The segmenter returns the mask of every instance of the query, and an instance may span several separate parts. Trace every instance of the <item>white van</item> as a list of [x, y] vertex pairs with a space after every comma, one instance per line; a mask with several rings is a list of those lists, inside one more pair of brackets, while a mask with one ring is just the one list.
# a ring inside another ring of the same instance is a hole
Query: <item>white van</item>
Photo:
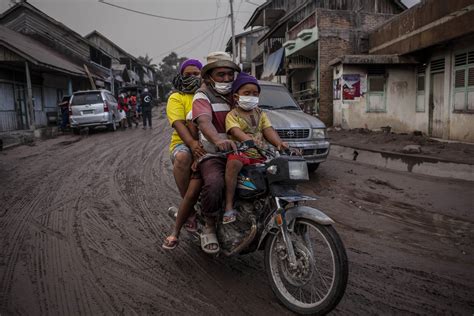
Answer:
[[107, 90], [90, 90], [86, 91], [80, 91], [73, 93], [70, 103], [70, 123], [71, 127], [75, 133], [78, 133], [80, 128], [85, 127], [89, 127], [106, 126], [109, 130], [114, 131], [116, 130], [116, 125], [119, 121], [118, 104], [114, 96]]

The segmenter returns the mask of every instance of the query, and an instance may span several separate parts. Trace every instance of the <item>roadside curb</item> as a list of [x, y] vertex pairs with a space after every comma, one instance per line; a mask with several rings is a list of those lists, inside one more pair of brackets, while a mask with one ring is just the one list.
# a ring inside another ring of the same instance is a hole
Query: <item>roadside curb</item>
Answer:
[[474, 164], [451, 161], [444, 159], [429, 156], [419, 155], [413, 155], [384, 151], [379, 151], [357, 147], [350, 147], [332, 143], [329, 155], [335, 157], [365, 163], [367, 164], [399, 171], [402, 171], [445, 178], [451, 178], [470, 181], [474, 181]]

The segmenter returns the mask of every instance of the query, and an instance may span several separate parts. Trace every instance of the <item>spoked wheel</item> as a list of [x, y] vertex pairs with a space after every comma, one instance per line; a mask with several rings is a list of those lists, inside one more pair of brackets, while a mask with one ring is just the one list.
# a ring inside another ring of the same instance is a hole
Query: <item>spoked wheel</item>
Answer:
[[325, 226], [306, 219], [297, 219], [289, 235], [293, 245], [296, 258], [296, 266], [291, 266], [288, 257], [285, 245], [281, 233], [271, 235], [266, 242], [265, 251], [265, 265], [273, 291], [283, 304], [293, 311], [303, 314], [326, 314], [336, 307], [343, 295], [346, 287], [348, 275], [348, 267], [347, 256], [343, 245], [337, 233], [332, 226]]

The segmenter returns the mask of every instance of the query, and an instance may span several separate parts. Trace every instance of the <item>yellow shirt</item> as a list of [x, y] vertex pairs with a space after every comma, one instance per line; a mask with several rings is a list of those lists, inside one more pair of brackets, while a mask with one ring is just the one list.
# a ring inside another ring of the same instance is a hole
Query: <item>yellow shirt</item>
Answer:
[[[176, 93], [171, 94], [168, 100], [167, 105], [166, 111], [169, 122], [172, 127], [175, 121], [182, 121], [186, 122], [186, 116], [192, 109], [193, 94], [174, 92]], [[172, 131], [171, 141], [169, 149], [171, 153], [175, 147], [179, 144], [184, 143], [175, 130]]]
[[[249, 135], [257, 141], [263, 141], [262, 132], [264, 129], [272, 126], [270, 121], [265, 112], [258, 108], [251, 111], [254, 118], [254, 123], [249, 115], [244, 116], [240, 114], [238, 109], [234, 109], [226, 115], [226, 132], [228, 132], [234, 127], [238, 127], [245, 133]], [[258, 123], [256, 122], [258, 119]]]

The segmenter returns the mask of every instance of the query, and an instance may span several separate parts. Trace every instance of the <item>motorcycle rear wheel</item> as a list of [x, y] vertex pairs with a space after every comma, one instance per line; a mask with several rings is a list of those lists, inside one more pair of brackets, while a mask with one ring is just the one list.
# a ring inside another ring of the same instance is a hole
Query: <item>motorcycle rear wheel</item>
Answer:
[[280, 232], [272, 235], [267, 239], [265, 247], [265, 266], [273, 292], [284, 305], [291, 310], [300, 314], [314, 314], [323, 315], [335, 308], [343, 296], [346, 288], [348, 276], [348, 262], [344, 246], [339, 236], [333, 227], [322, 225], [307, 219], [296, 219], [293, 231], [288, 233], [293, 245], [297, 262], [296, 268], [290, 266], [286, 253], [286, 247]]

